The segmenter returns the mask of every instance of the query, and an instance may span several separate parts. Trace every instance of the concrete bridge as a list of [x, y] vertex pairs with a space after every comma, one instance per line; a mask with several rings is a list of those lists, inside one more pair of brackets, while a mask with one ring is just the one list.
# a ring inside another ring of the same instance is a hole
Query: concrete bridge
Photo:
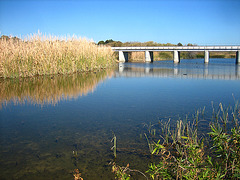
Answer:
[[157, 47], [112, 47], [112, 50], [115, 51], [119, 52], [119, 62], [128, 62], [128, 53], [131, 52], [141, 52], [141, 51], [145, 52], [145, 62], [153, 62], [153, 52], [156, 51], [172, 51], [173, 53], [173, 62], [175, 63], [179, 63], [180, 61], [180, 52], [187, 51], [204, 51], [205, 53], [204, 63], [208, 63], [209, 61], [209, 52], [214, 51], [235, 51], [236, 53], [236, 64], [240, 64], [240, 46], [161, 46]]

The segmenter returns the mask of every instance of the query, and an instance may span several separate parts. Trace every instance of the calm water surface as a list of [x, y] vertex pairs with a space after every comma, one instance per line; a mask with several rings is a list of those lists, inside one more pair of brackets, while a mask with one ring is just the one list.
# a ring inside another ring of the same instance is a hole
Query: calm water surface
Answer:
[[202, 58], [197, 60], [182, 60], [180, 64], [175, 65], [170, 61], [155, 62], [151, 64], [139, 63], [130, 63], [120, 64], [115, 70], [77, 75], [30, 78], [17, 80], [0, 80], [0, 179], [73, 179], [72, 171], [78, 167], [84, 179], [114, 179], [109, 163], [113, 160], [112, 143], [113, 131], [117, 137], [117, 161], [121, 166], [130, 163], [130, 168], [140, 170], [144, 172], [147, 168], [147, 162], [153, 161], [150, 157], [146, 139], [139, 136], [147, 130], [145, 124], [156, 123], [160, 120], [166, 121], [170, 118], [173, 123], [180, 118], [184, 118], [187, 113], [190, 117], [197, 109], [206, 107], [205, 120], [200, 126], [203, 131], [207, 129], [211, 117], [212, 105], [216, 106], [221, 102], [227, 106], [234, 104], [234, 98], [240, 100], [240, 66], [234, 64], [235, 59], [211, 59], [209, 64], [205, 65]]

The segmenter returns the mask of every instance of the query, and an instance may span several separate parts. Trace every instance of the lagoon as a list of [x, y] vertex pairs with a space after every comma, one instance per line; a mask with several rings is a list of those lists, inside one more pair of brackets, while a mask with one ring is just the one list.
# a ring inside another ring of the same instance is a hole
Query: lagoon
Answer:
[[114, 179], [109, 163], [113, 160], [112, 142], [113, 132], [117, 138], [117, 160], [120, 165], [125, 166], [129, 163], [131, 169], [138, 169], [144, 172], [147, 168], [146, 162], [152, 162], [146, 139], [142, 135], [150, 124], [157, 124], [159, 120], [166, 121], [170, 119], [173, 123], [179, 119], [184, 119], [188, 115], [189, 119], [199, 109], [205, 108], [205, 120], [200, 125], [200, 132], [205, 132], [211, 119], [212, 106], [217, 107], [220, 102], [226, 106], [234, 104], [234, 100], [240, 100], [240, 66], [235, 64], [235, 59], [210, 59], [209, 65], [204, 64], [202, 59], [194, 59], [190, 60], [181, 60], [181, 64], [174, 64], [170, 61], [158, 61], [151, 63], [127, 63], [121, 64], [115, 69], [100, 72], [57, 76], [45, 76], [21, 79], [0, 79], [0, 104], [0, 179], [73, 179], [72, 171], [78, 167], [84, 179]]

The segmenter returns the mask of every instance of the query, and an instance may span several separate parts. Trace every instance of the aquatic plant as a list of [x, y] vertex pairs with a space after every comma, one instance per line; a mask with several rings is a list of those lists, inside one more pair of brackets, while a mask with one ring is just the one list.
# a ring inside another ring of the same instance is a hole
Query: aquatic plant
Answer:
[[114, 161], [112, 164], [112, 172], [115, 173], [116, 177], [115, 178], [119, 180], [130, 180], [130, 175], [128, 171], [129, 171], [129, 165], [128, 163], [126, 167], [124, 167], [118, 166]]
[[113, 138], [111, 142], [113, 142], [113, 147], [110, 149], [113, 150], [114, 154], [114, 157], [116, 160], [117, 156], [117, 144], [116, 140], [117, 142], [116, 136], [113, 132]]
[[20, 39], [17, 40], [12, 38], [8, 39], [4, 38], [0, 39], [0, 77], [8, 78], [25, 77], [31, 77], [37, 75], [64, 74], [69, 74], [77, 72], [81, 72], [92, 71], [99, 69], [107, 68], [113, 65], [115, 61], [115, 56], [114, 58], [113, 52], [110, 47], [102, 46], [98, 46], [93, 42], [84, 38], [74, 36], [70, 37], [58, 37], [50, 35], [48, 36], [39, 33], [28, 36], [22, 40]]
[[148, 179], [146, 175], [140, 171], [139, 170], [131, 169], [129, 168], [129, 164], [128, 164], [125, 166], [121, 166], [116, 163], [117, 153], [117, 149], [116, 142], [117, 138], [115, 134], [113, 132], [113, 137], [111, 142], [113, 142], [113, 147], [110, 149], [113, 150], [114, 158], [114, 160], [113, 161], [109, 163], [112, 167], [112, 171], [115, 175], [115, 179], [120, 180], [130, 180], [131, 174], [132, 172], [136, 172], [140, 174], [146, 178], [147, 179]]
[[83, 180], [83, 177], [82, 179], [81, 174], [78, 169], [75, 169], [74, 172], [73, 177], [74, 175], [74, 180]]
[[[237, 100], [233, 108], [227, 107], [224, 107], [220, 102], [218, 110], [213, 109], [213, 117], [212, 121], [209, 125], [209, 133], [205, 134], [210, 136], [201, 136], [198, 129], [199, 123], [204, 120], [204, 113], [205, 109], [196, 111], [196, 113], [193, 117], [193, 121], [189, 121], [187, 115], [185, 120], [179, 119], [173, 128], [170, 124], [170, 120], [166, 122], [159, 121], [159, 137], [157, 141], [153, 140], [156, 134], [152, 132], [153, 124], [149, 125], [145, 134], [151, 155], [154, 157], [154, 162], [150, 164], [147, 172], [151, 179], [157, 180], [164, 179], [230, 179], [234, 180], [240, 178], [240, 128], [239, 124], [240, 114], [240, 107]], [[120, 174], [124, 172], [124, 176], [130, 179], [128, 167], [119, 167], [115, 164], [116, 168], [114, 172]]]
[[[220, 102], [219, 109], [215, 112], [214, 110], [214, 119], [209, 125], [211, 129], [209, 133], [210, 137], [205, 140], [198, 135], [198, 123], [200, 112], [198, 111], [194, 121], [192, 123], [188, 122], [187, 123], [180, 120], [177, 123], [176, 128], [172, 129], [167, 124], [167, 131], [164, 135], [155, 145], [152, 153], [160, 160], [158, 164], [152, 163], [147, 171], [152, 179], [238, 179], [240, 176], [240, 135], [239, 120], [240, 112], [238, 103], [236, 103], [234, 110], [233, 108], [231, 119], [229, 115], [229, 108], [224, 108]], [[228, 123], [230, 118], [233, 123]]]

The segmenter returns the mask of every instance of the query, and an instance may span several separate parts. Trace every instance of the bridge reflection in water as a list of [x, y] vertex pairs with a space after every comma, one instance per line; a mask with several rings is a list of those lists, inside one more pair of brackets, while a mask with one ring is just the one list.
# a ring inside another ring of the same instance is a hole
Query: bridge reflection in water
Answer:
[[115, 72], [115, 77], [161, 77], [186, 78], [207, 79], [213, 79], [234, 80], [240, 80], [240, 66], [236, 65], [229, 66], [225, 66], [220, 68], [217, 66], [212, 66], [208, 64], [197, 65], [194, 67], [189, 68], [188, 66], [182, 66], [178, 64], [174, 64], [172, 67], [168, 67], [162, 66], [164, 67], [155, 66], [151, 64], [137, 65], [139, 64], [132, 65], [124, 63], [119, 63], [118, 71]]

